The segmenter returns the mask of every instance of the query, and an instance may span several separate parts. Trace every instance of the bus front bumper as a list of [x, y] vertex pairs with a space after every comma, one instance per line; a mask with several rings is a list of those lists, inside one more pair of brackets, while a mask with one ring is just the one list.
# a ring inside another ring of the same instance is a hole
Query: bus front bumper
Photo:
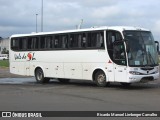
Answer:
[[142, 75], [130, 75], [128, 78], [129, 81], [127, 82], [132, 83], [139, 82], [144, 83], [156, 80], [160, 79], [159, 78], [159, 73], [155, 73], [157, 74]]

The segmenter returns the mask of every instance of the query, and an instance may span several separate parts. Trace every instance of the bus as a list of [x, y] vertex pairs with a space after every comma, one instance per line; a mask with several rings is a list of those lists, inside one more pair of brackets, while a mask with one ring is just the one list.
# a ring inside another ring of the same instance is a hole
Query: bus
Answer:
[[159, 79], [159, 68], [158, 57], [159, 45], [157, 41], [155, 41], [150, 30], [142, 28], [137, 27], [123, 26], [111, 26], [109, 27], [106, 26], [102, 27], [71, 30], [51, 32], [46, 32], [27, 34], [12, 35], [10, 38], [10, 50], [9, 54], [10, 60], [10, 72], [14, 74], [29, 76], [35, 76], [36, 81], [39, 83], [48, 83], [50, 79], [55, 78], [62, 82], [69, 82], [70, 79], [85, 80], [90, 80], [96, 83], [98, 86], [103, 87], [107, 85], [112, 82], [118, 82], [125, 86], [128, 86], [132, 83], [143, 83], [153, 81]]

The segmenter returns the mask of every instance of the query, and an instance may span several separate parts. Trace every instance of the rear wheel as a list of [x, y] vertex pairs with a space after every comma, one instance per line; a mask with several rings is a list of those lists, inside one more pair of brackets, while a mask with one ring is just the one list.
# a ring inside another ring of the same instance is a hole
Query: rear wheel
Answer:
[[106, 76], [104, 72], [102, 71], [98, 71], [95, 75], [95, 81], [97, 85], [97, 86], [101, 87], [105, 87], [105, 86], [109, 85], [109, 82], [106, 82]]
[[48, 83], [50, 79], [49, 78], [45, 78], [44, 75], [43, 70], [40, 68], [38, 68], [35, 72], [35, 77], [37, 82], [40, 83]]

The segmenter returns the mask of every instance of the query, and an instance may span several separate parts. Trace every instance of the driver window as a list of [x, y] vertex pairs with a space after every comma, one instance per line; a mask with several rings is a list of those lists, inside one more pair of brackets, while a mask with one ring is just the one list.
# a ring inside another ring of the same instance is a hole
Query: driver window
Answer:
[[126, 65], [126, 57], [124, 43], [122, 42], [115, 42], [114, 45], [113, 58], [114, 62], [119, 65]]
[[122, 41], [122, 37], [120, 32], [116, 31], [106, 31], [106, 35], [107, 37], [106, 41], [107, 43], [107, 47], [108, 53], [112, 61], [113, 61], [113, 46], [114, 42], [118, 41]]

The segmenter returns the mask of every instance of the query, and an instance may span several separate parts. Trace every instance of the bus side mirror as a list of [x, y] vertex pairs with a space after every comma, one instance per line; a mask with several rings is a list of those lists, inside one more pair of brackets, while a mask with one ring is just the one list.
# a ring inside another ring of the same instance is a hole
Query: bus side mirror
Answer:
[[156, 49], [157, 47], [157, 51], [159, 54], [159, 42], [157, 41], [155, 41]]

